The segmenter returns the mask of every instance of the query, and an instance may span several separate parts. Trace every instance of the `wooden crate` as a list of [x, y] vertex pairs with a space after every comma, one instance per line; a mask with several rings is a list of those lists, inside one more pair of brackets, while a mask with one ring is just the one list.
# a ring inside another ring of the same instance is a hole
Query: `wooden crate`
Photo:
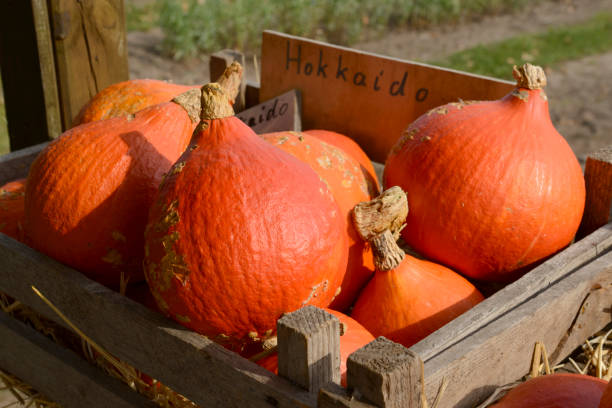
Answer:
[[[339, 378], [339, 326], [337, 319], [316, 308], [308, 307], [279, 319], [279, 364], [281, 376], [277, 376], [164, 317], [90, 280], [79, 273], [0, 233], [0, 290], [62, 325], [67, 324], [32, 290], [33, 285], [43, 294], [79, 329], [110, 353], [175, 390], [201, 406], [298, 407], [419, 407], [421, 386], [431, 403], [443, 381], [447, 384], [439, 407], [471, 407], [499, 385], [515, 380], [528, 372], [534, 343], [541, 340], [550, 352], [553, 364], [565, 357], [588, 336], [612, 321], [612, 223], [608, 223], [612, 190], [612, 151], [608, 148], [589, 158], [586, 165], [587, 203], [581, 234], [586, 236], [409, 349], [380, 338], [356, 353], [350, 358], [348, 374], [350, 392], [336, 385]], [[32, 329], [0, 313], [0, 366], [19, 377], [64, 406], [154, 406], [150, 402]], [[38, 145], [0, 157], [0, 183], [26, 175], [30, 164], [44, 145]], [[367, 152], [381, 156], [382, 152], [368, 147], [370, 138], [364, 145]], [[353, 50], [330, 47], [329, 51], [349, 53]], [[309, 107], [305, 105], [305, 122], [316, 125], [306, 111]], [[303, 323], [316, 318], [319, 323], [315, 328]], [[258, 90], [251, 84], [246, 86], [251, 95]], [[313, 46], [322, 47], [321, 43], [309, 42]], [[421, 368], [424, 372], [424, 384], [421, 380]], [[301, 40], [305, 51], [308, 42]]]

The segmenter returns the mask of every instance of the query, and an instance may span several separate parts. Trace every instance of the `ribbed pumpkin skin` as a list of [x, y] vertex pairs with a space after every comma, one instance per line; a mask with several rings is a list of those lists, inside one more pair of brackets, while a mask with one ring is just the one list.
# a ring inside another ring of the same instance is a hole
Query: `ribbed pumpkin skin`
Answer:
[[89, 122], [123, 116], [129, 114], [133, 114], [144, 109], [161, 103], [168, 102], [178, 95], [191, 89], [198, 88], [198, 86], [192, 86], [173, 84], [158, 80], [146, 79], [134, 79], [113, 84], [107, 87], [94, 96], [80, 111], [73, 123], [74, 126]]
[[24, 220], [24, 202], [26, 179], [18, 179], [20, 180], [11, 181], [0, 187], [0, 232], [1, 232], [19, 241], [24, 241], [24, 232], [23, 228]]
[[612, 382], [609, 382], [604, 392], [602, 397], [598, 408], [612, 408]]
[[474, 286], [461, 276], [443, 266], [406, 255], [399, 266], [389, 271], [376, 271], [374, 276], [360, 294], [350, 315], [360, 323], [376, 337], [384, 336], [407, 347], [408, 348], [483, 300], [483, 296]]
[[371, 161], [367, 155], [356, 142], [349, 137], [336, 132], [325, 130], [308, 130], [303, 132], [305, 133], [314, 136], [325, 142], [337, 147], [341, 149], [358, 161], [366, 172], [368, 181], [376, 186], [377, 192], [380, 188], [377, 176]]
[[161, 186], [156, 203], [151, 208], [146, 235], [145, 271], [147, 280], [161, 310], [187, 327], [214, 339], [230, 349], [241, 352], [246, 347], [273, 334], [279, 317], [304, 305], [327, 306], [339, 288], [346, 266], [348, 251], [342, 214], [329, 190], [308, 165], [264, 141], [236, 117], [207, 121], [207, 130], [197, 130], [188, 149], [175, 165]]
[[279, 132], [259, 135], [265, 140], [276, 146], [311, 166], [324, 181], [336, 200], [346, 223], [345, 229], [349, 247], [349, 255], [347, 268], [345, 273], [340, 292], [330, 304], [330, 308], [343, 311], [352, 305], [361, 289], [374, 272], [374, 266], [371, 248], [361, 239], [355, 230], [351, 218], [351, 212], [355, 205], [363, 201], [368, 201], [378, 194], [376, 186], [370, 184], [361, 171], [360, 164], [341, 150], [306, 133], [292, 132]]
[[[376, 339], [372, 334], [354, 319], [340, 312], [331, 309], [323, 308], [323, 309], [337, 317], [344, 326], [344, 333], [340, 338], [340, 346], [341, 364], [340, 368], [341, 376], [341, 382], [342, 386], [346, 387], [346, 375], [347, 369], [346, 362], [350, 354]], [[278, 375], [278, 354], [276, 353], [258, 361], [257, 364]]]
[[498, 101], [471, 103], [450, 103], [424, 114], [409, 126], [388, 157], [384, 174], [384, 184], [388, 187], [399, 185], [406, 191], [410, 205], [407, 227], [401, 232], [407, 243], [428, 257], [473, 278], [492, 281], [505, 281], [516, 278], [513, 273], [556, 252], [570, 243], [580, 223], [585, 203], [585, 185], [580, 165], [566, 141], [554, 130], [548, 112], [548, 103], [542, 90], [519, 89]]
[[599, 403], [607, 382], [598, 378], [585, 375], [573, 374], [554, 374], [533, 378], [520, 384], [511, 390], [497, 403], [490, 408], [598, 408]]
[[136, 114], [133, 118], [123, 117], [88, 123], [69, 130], [42, 151], [31, 167], [25, 199], [26, 231], [33, 247], [60, 261], [81, 271], [91, 278], [109, 286], [119, 286], [121, 270], [134, 282], [143, 279], [142, 265], [144, 241], [143, 237], [148, 211], [163, 175], [183, 152], [187, 145], [194, 127], [186, 111], [175, 103], [169, 102], [148, 108]]

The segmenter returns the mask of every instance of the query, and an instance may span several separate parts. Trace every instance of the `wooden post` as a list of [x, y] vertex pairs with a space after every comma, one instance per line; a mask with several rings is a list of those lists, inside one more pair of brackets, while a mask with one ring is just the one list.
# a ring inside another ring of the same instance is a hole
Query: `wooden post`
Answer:
[[104, 88], [114, 83], [129, 79], [124, 9], [123, 0], [49, 0], [55, 55], [63, 128], [67, 129], [71, 127], [74, 119], [83, 105]]
[[585, 167], [586, 199], [585, 208], [581, 224], [576, 236], [576, 240], [581, 239], [602, 226], [608, 223], [611, 217], [612, 203], [612, 145], [598, 151], [588, 156]]
[[211, 82], [216, 81], [223, 73], [227, 67], [234, 61], [236, 61], [242, 65], [245, 73], [243, 75], [239, 93], [234, 104], [234, 108], [235, 112], [239, 112], [245, 109], [246, 74], [245, 56], [237, 50], [224, 49], [211, 55], [209, 63], [210, 79]]
[[422, 373], [423, 369], [423, 363], [417, 355], [408, 349], [383, 337], [380, 337], [350, 355], [347, 362], [347, 383], [348, 389], [358, 396], [362, 396], [368, 401], [379, 407], [390, 408], [421, 408], [421, 398], [423, 391]]
[[306, 306], [294, 312], [285, 315], [277, 321], [278, 349], [278, 374], [292, 381], [310, 392], [318, 392], [321, 387], [329, 383], [340, 384], [340, 322], [336, 317], [329, 313], [313, 306]]
[[16, 150], [47, 141], [61, 134], [59, 104], [48, 15], [46, 1], [40, 0], [5, 0], [0, 2], [0, 60], [2, 64], [2, 83], [4, 94], [11, 150]]

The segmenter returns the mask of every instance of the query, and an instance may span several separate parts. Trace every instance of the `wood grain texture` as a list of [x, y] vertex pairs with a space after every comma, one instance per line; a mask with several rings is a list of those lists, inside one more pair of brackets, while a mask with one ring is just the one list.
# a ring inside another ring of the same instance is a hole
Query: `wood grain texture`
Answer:
[[31, 7], [36, 4], [26, 0], [2, 0], [0, 4], [0, 53], [2, 84], [10, 143], [10, 147], [13, 151], [49, 140], [51, 126], [47, 121], [45, 91], [46, 82], [49, 78], [46, 70], [48, 66], [41, 66], [41, 59], [39, 55], [39, 43], [37, 39], [37, 34], [42, 35], [42, 31], [38, 33], [34, 30], [41, 29], [40, 13]]
[[317, 403], [317, 408], [373, 408], [374, 406], [367, 402], [363, 401], [352, 394], [354, 393], [334, 384], [330, 384], [319, 391]]
[[426, 362], [441, 352], [460, 342], [499, 317], [507, 313], [553, 284], [572, 274], [579, 267], [591, 261], [612, 247], [612, 222], [596, 231], [582, 240], [575, 243], [529, 272], [521, 278], [480, 303], [410, 348]]
[[42, 149], [48, 145], [48, 141], [37, 145], [22, 149], [16, 151], [5, 155], [0, 156], [0, 186], [7, 182], [26, 177], [29, 171], [30, 166]]
[[239, 112], [235, 115], [249, 126], [255, 132], [259, 134], [284, 131], [301, 131], [301, 96], [298, 90], [292, 90], [269, 100]]
[[46, 0], [31, 0], [32, 8], [33, 12], [34, 26], [36, 33], [37, 47], [40, 64], [41, 77], [46, 113], [46, 118], [48, 133], [47, 139], [53, 139], [58, 137], [62, 132], [59, 97], [58, 93], [53, 46], [49, 15]]
[[277, 320], [278, 352], [278, 371], [279, 375], [288, 379], [310, 392], [318, 392], [321, 387], [329, 383], [340, 384], [340, 322], [338, 318], [323, 310], [313, 306], [306, 306], [296, 311], [286, 314]]
[[90, 408], [123, 407], [158, 407], [153, 402], [141, 396], [124, 384], [82, 359], [72, 352], [62, 347], [33, 329], [1, 312], [0, 315], [0, 337], [2, 341], [0, 349], [0, 367], [21, 379], [62, 406], [68, 408], [77, 408], [86, 407]]
[[351, 354], [347, 361], [347, 388], [359, 394], [366, 400], [379, 407], [392, 408], [420, 408], [422, 384], [421, 376], [423, 363], [417, 355], [408, 349], [383, 337], [380, 337]]
[[335, 131], [353, 138], [373, 160], [384, 162], [388, 153], [406, 127], [420, 115], [437, 106], [462, 99], [492, 100], [502, 97], [515, 87], [512, 83], [377, 55], [306, 39], [264, 30], [262, 48], [260, 100], [266, 100], [294, 88], [301, 90], [303, 97], [303, 129], [323, 129]]
[[127, 49], [123, 0], [49, 0], [50, 11], [52, 26], [63, 128], [70, 128], [81, 107], [100, 91], [111, 84], [129, 79], [127, 60]]
[[579, 239], [593, 232], [593, 231], [609, 222], [612, 215], [612, 145], [595, 152], [595, 153], [588, 156], [586, 161], [585, 168], [586, 199], [585, 208], [581, 224], [577, 233], [577, 238]]
[[535, 342], [540, 341], [545, 345], [553, 364], [563, 359], [589, 335], [600, 330], [612, 320], [612, 251], [608, 251], [532, 297], [493, 321], [481, 327], [469, 336], [439, 352], [425, 363], [426, 393], [431, 403], [442, 380], [446, 378], [448, 385], [441, 400], [440, 408], [463, 408], [472, 407], [486, 398], [497, 387], [514, 381], [529, 373]]
[[225, 49], [212, 54], [209, 61], [210, 82], [216, 81], [221, 76], [225, 70], [232, 62], [237, 61], [242, 66], [244, 71], [238, 94], [234, 103], [234, 112], [242, 112], [245, 108], [246, 76], [246, 72], [245, 55], [238, 51], [229, 49]]
[[59, 263], [0, 233], [0, 291], [9, 294], [44, 315], [58, 322], [63, 323], [30, 288], [33, 284], [43, 294], [81, 330], [113, 355], [163, 383], [201, 406], [248, 407], [315, 407], [317, 396], [294, 386], [287, 381], [223, 348], [205, 337], [193, 332], [129, 299], [88, 279], [78, 272]]

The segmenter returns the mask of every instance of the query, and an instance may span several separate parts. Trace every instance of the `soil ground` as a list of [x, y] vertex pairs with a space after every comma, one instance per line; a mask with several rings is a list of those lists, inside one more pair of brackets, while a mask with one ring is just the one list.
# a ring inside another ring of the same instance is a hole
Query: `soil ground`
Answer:
[[[483, 17], [476, 21], [418, 31], [404, 31], [390, 32], [382, 38], [357, 44], [356, 48], [400, 58], [423, 61], [440, 59], [451, 53], [483, 43], [497, 41], [523, 33], [544, 31], [550, 27], [583, 21], [602, 11], [612, 10], [612, 0], [551, 0], [515, 14]], [[547, 93], [549, 97], [551, 117], [558, 130], [568, 140], [582, 164], [588, 154], [602, 147], [612, 145], [612, 52], [573, 61], [569, 61], [547, 70], [548, 80]], [[155, 29], [147, 32], [129, 32], [128, 39], [130, 73], [132, 78], [157, 78], [185, 84], [206, 83], [209, 78], [207, 57], [175, 62], [161, 54], [161, 42], [163, 38], [161, 31]], [[0, 391], [0, 408], [15, 401], [9, 393]], [[254, 69], [249, 69], [251, 79], [255, 79]]]

